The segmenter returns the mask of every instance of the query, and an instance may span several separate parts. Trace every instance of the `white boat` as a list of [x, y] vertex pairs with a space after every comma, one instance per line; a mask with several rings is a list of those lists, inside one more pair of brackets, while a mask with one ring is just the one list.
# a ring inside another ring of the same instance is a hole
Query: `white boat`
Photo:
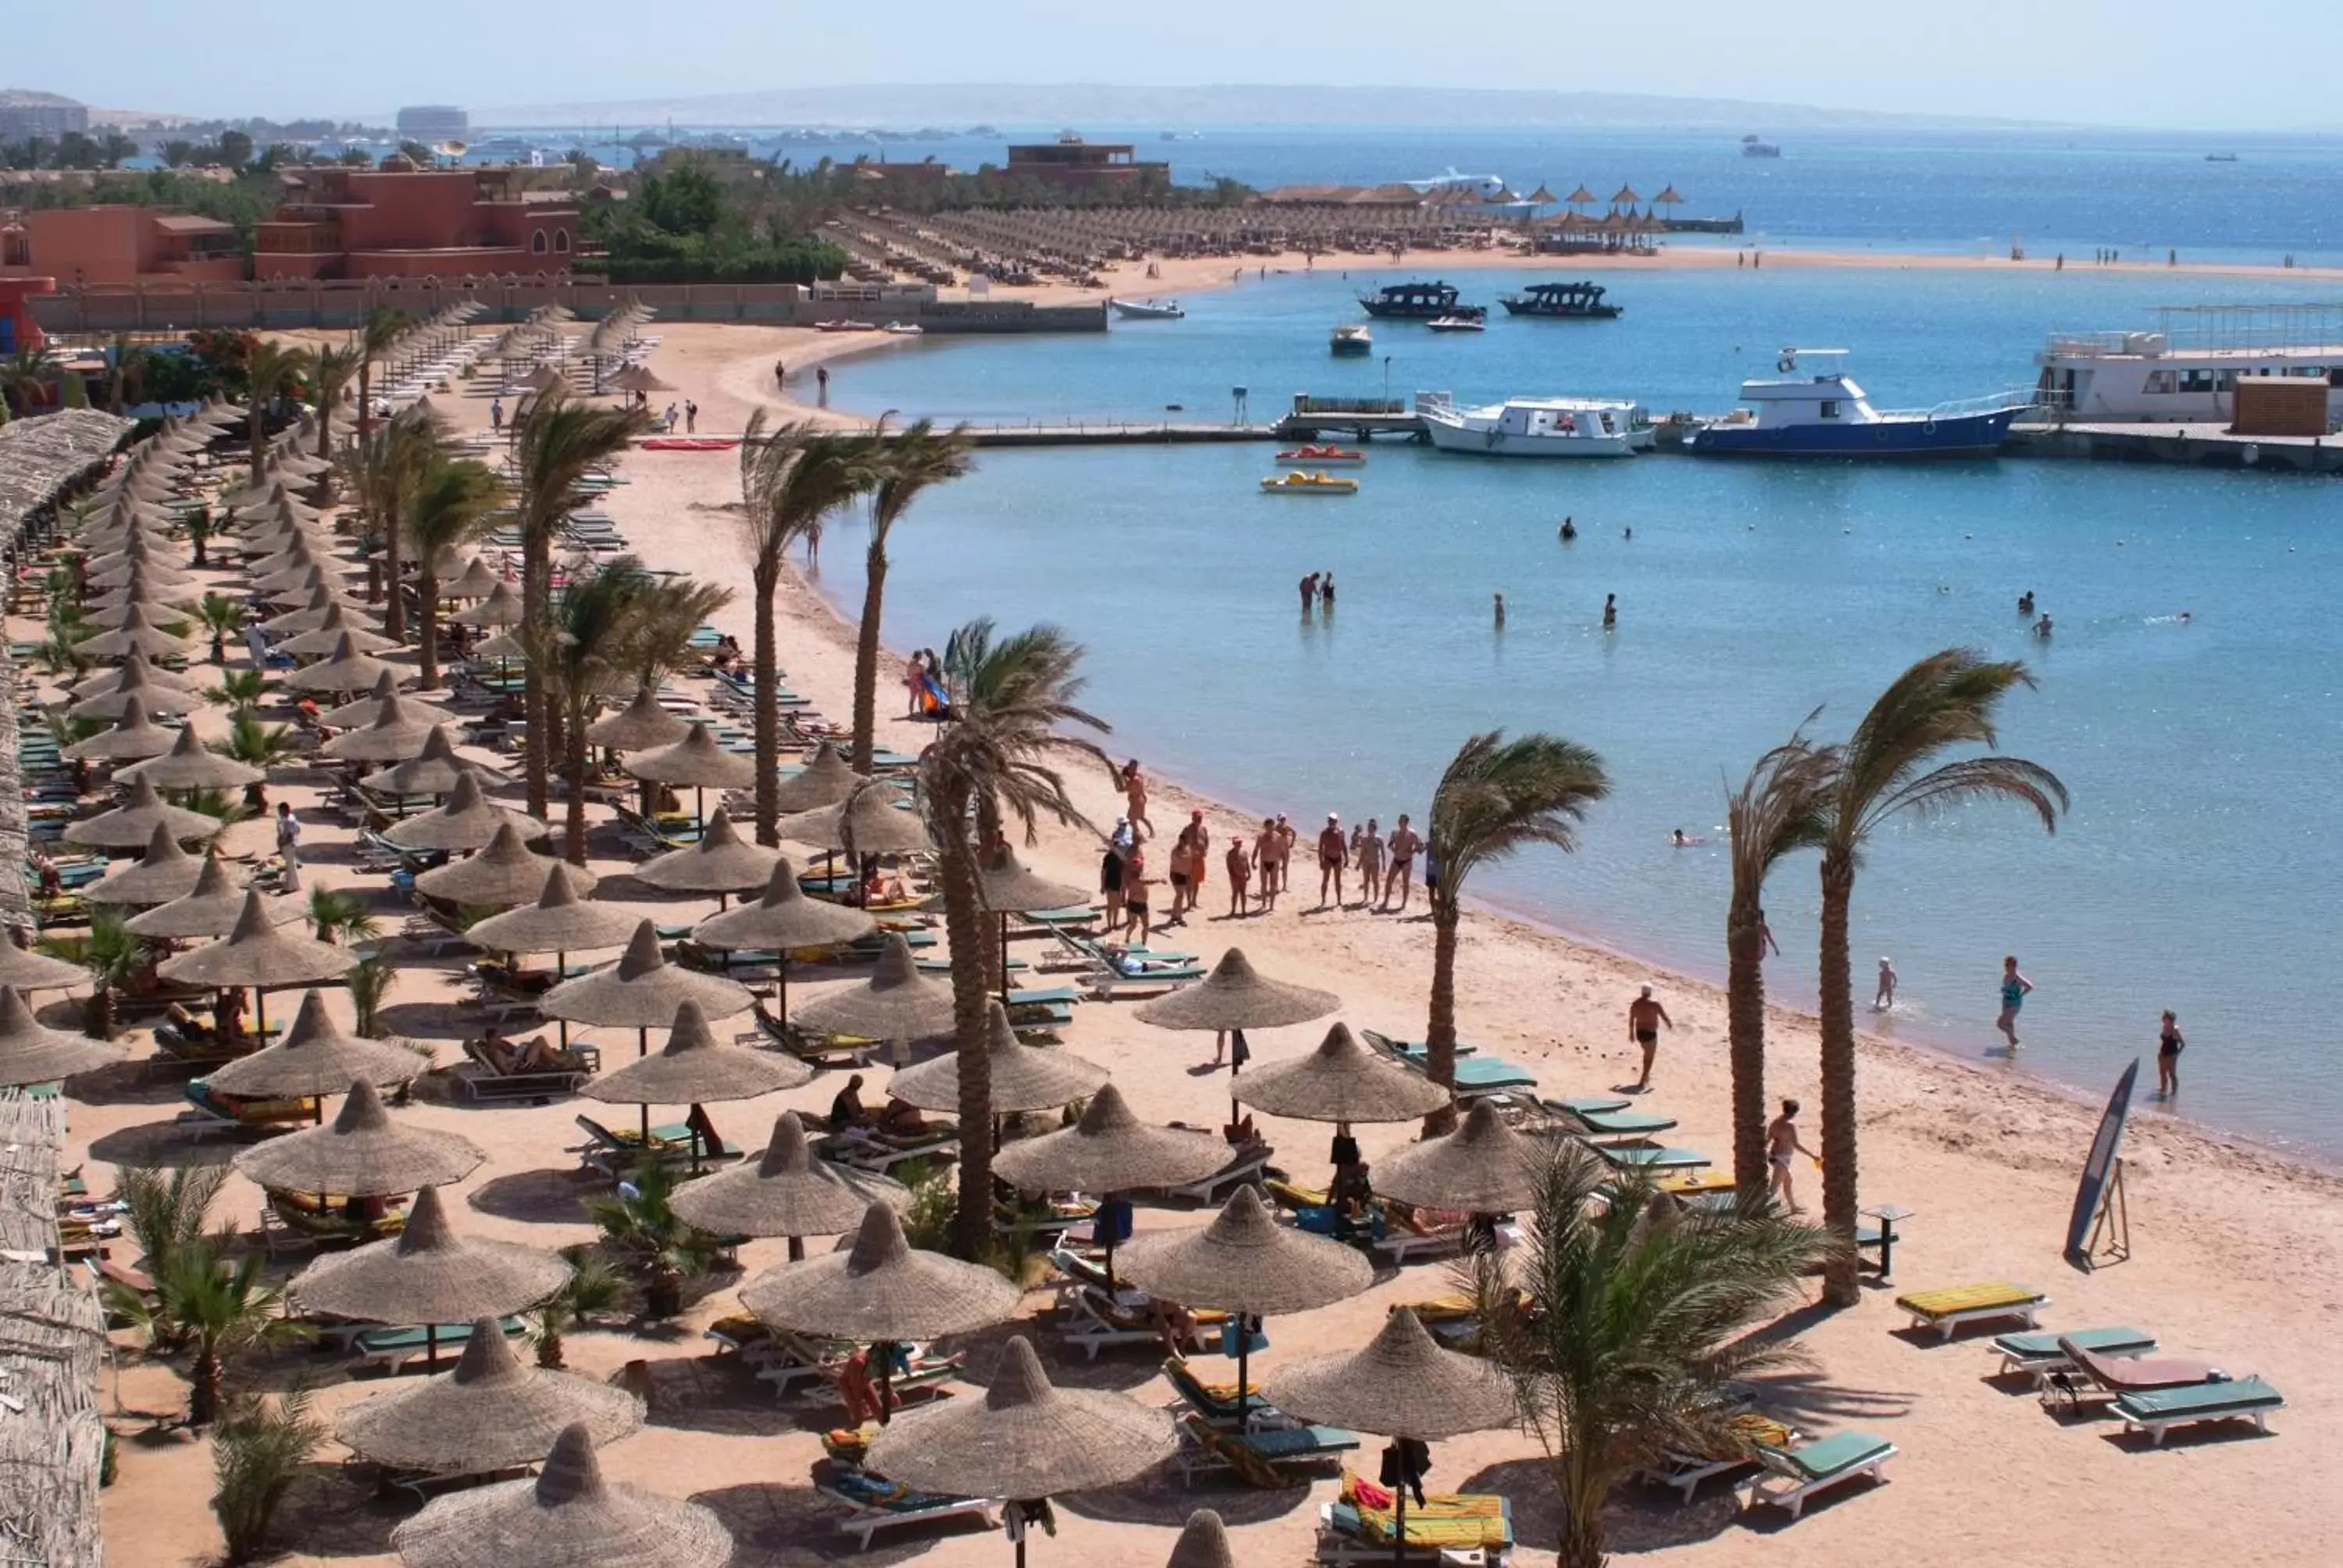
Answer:
[[2326, 381], [2328, 427], [2343, 425], [2343, 311], [2331, 307], [2237, 307], [2170, 308], [2160, 313], [2161, 331], [2054, 334], [2034, 361], [2038, 370], [2034, 400], [2048, 417], [2068, 421], [2118, 423], [2226, 422], [2236, 414], [2236, 388], [2240, 378], [2290, 377]]
[[1459, 312], [1433, 318], [1426, 324], [1429, 331], [1443, 333], [1477, 333], [1486, 331], [1485, 313], [1472, 313]]
[[1126, 319], [1184, 319], [1184, 310], [1175, 302], [1131, 301], [1111, 297], [1108, 303], [1120, 317]]
[[1353, 324], [1336, 327], [1332, 331], [1330, 342], [1331, 354], [1339, 357], [1359, 357], [1370, 355], [1373, 350], [1373, 336], [1370, 328], [1363, 325]]
[[922, 336], [925, 330], [920, 324], [890, 320], [881, 329], [884, 333], [900, 336]]
[[1515, 398], [1480, 407], [1458, 407], [1447, 392], [1418, 391], [1413, 404], [1433, 445], [1443, 450], [1498, 457], [1624, 457], [1654, 446], [1656, 433], [1638, 405], [1631, 401], [1585, 398]]

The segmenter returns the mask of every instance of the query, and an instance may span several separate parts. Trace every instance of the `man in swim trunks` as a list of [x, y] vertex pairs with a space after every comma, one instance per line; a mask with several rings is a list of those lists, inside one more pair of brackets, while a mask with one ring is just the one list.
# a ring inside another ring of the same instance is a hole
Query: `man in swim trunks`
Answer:
[[1225, 857], [1226, 869], [1231, 887], [1230, 916], [1240, 919], [1247, 913], [1247, 893], [1252, 869], [1252, 863], [1243, 834], [1232, 834]]
[[1634, 1092], [1648, 1091], [1658, 1044], [1660, 1029], [1664, 1026], [1672, 1030], [1673, 1023], [1664, 1007], [1653, 997], [1653, 987], [1642, 986], [1639, 997], [1631, 1002], [1627, 1013], [1628, 1033], [1642, 1050], [1642, 1072]]
[[1423, 847], [1423, 841], [1411, 827], [1409, 815], [1403, 813], [1399, 817], [1387, 842], [1389, 868], [1383, 883], [1383, 899], [1380, 908], [1391, 910], [1390, 897], [1395, 885], [1399, 894], [1398, 910], [1406, 909], [1412, 890], [1413, 859]]
[[1379, 901], [1382, 894], [1386, 848], [1377, 819], [1370, 819], [1363, 830], [1353, 835], [1353, 860], [1361, 880], [1363, 904], [1371, 908]]
[[1290, 890], [1290, 865], [1298, 835], [1286, 814], [1281, 812], [1276, 819], [1279, 839], [1277, 867], [1277, 879], [1280, 891]]
[[1318, 591], [1319, 575], [1314, 572], [1305, 577], [1300, 584], [1301, 607], [1305, 618], [1314, 608]]
[[[1343, 898], [1343, 875], [1347, 854], [1347, 847], [1336, 814], [1330, 813], [1318, 838], [1317, 849], [1321, 873], [1321, 908], [1341, 907]], [[1330, 884], [1333, 892], [1332, 904], [1329, 904], [1327, 893]]]
[[2015, 1025], [2026, 997], [2034, 989], [2030, 981], [2018, 971], [2018, 960], [2013, 955], [2006, 957], [2000, 984], [2000, 1010], [1996, 1026], [2005, 1036], [2011, 1050], [2018, 1049], [2020, 1042], [2015, 1031]]
[[1770, 1123], [1767, 1130], [1767, 1160], [1771, 1169], [1770, 1193], [1793, 1215], [1803, 1211], [1795, 1201], [1793, 1184], [1794, 1158], [1802, 1153], [1820, 1165], [1820, 1157], [1804, 1146], [1799, 1139], [1794, 1120], [1802, 1109], [1798, 1101], [1786, 1099], [1782, 1101], [1782, 1113]]
[[1135, 927], [1140, 943], [1145, 943], [1151, 935], [1152, 927], [1150, 908], [1151, 890], [1153, 884], [1144, 850], [1135, 844], [1123, 861], [1123, 884], [1126, 918], [1124, 932], [1127, 939]]
[[1890, 957], [1883, 956], [1879, 961], [1878, 976], [1874, 1006], [1876, 1011], [1891, 1010], [1894, 1006], [1897, 980]]
[[1166, 922], [1167, 927], [1179, 925], [1188, 906], [1194, 855], [1192, 825], [1183, 825], [1170, 853], [1169, 872], [1172, 893]]
[[1259, 874], [1258, 909], [1264, 913], [1272, 910], [1279, 882], [1277, 864], [1282, 840], [1274, 818], [1265, 819], [1253, 842], [1253, 859]]

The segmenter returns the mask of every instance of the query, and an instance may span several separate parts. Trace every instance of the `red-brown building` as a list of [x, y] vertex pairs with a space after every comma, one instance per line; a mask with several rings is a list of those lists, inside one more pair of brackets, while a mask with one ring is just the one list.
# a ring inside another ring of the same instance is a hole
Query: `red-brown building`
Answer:
[[1167, 162], [1138, 162], [1133, 145], [1089, 143], [1071, 132], [1051, 144], [1014, 145], [1008, 147], [1005, 174], [1010, 177], [1024, 176], [1070, 191], [1098, 192], [1133, 198], [1160, 192], [1170, 185], [1171, 166]]
[[50, 276], [65, 286], [129, 284], [165, 281], [235, 281], [246, 276], [235, 226], [226, 222], [160, 208], [119, 205], [0, 210], [0, 278]]
[[289, 197], [272, 218], [255, 226], [253, 278], [343, 278], [557, 274], [569, 270], [578, 248], [578, 211], [566, 195], [551, 202], [528, 199], [521, 188], [522, 171], [506, 166], [417, 170], [396, 156], [377, 169], [336, 166], [302, 166], [286, 172]]

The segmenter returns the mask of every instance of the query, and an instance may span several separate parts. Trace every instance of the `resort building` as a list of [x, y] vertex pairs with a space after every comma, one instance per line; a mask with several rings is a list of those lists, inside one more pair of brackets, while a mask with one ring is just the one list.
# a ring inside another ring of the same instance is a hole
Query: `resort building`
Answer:
[[68, 133], [86, 133], [89, 127], [88, 108], [77, 101], [50, 93], [12, 88], [0, 90], [0, 141], [21, 141], [33, 136], [53, 141]]
[[226, 222], [164, 208], [121, 205], [100, 205], [82, 207], [0, 209], [0, 279], [44, 276], [65, 286], [117, 285], [166, 281], [236, 281], [246, 275], [236, 226]]
[[468, 114], [458, 106], [406, 106], [397, 111], [396, 121], [397, 135], [403, 140], [411, 140], [434, 147], [443, 143], [464, 140], [469, 136]]
[[1069, 131], [1053, 143], [1010, 146], [1005, 174], [1011, 179], [1023, 176], [1071, 192], [1105, 194], [1125, 201], [1161, 192], [1171, 185], [1171, 166], [1165, 162], [1138, 162], [1133, 144], [1091, 143]]
[[488, 166], [417, 170], [406, 158], [394, 156], [377, 169], [312, 165], [286, 172], [289, 198], [272, 217], [255, 226], [251, 276], [256, 280], [400, 276], [452, 278], [492, 275], [559, 274], [569, 269], [578, 248], [578, 210], [566, 192], [536, 201], [521, 189], [523, 169]]

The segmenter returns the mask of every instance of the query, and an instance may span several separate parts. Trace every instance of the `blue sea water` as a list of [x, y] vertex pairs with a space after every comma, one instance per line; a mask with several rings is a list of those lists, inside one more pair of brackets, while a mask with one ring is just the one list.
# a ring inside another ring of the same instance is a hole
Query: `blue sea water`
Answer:
[[[2017, 459], [1918, 467], [1776, 466], [1653, 457], [1620, 463], [1505, 464], [1393, 445], [1376, 447], [1354, 498], [1287, 499], [1256, 494], [1270, 450], [1237, 445], [985, 453], [973, 477], [928, 496], [899, 535], [886, 616], [890, 641], [938, 645], [964, 618], [1060, 622], [1088, 645], [1094, 705], [1116, 723], [1111, 749], [1254, 811], [1419, 818], [1441, 764], [1465, 734], [1488, 727], [1553, 729], [1599, 749], [1617, 783], [1573, 857], [1540, 852], [1483, 873], [1478, 893], [1658, 962], [1719, 976], [1727, 870], [1718, 844], [1725, 784], [1822, 704], [1817, 732], [1835, 736], [1914, 658], [1956, 643], [2031, 662], [2041, 684], [2007, 703], [2003, 744], [2058, 771], [2076, 802], [2054, 838], [2006, 808], [1891, 826], [1873, 846], [1854, 910], [1860, 996], [1876, 955], [1893, 955], [1905, 986], [1896, 1029], [1973, 1058], [1989, 1054], [1999, 959], [2014, 951], [2038, 988], [2024, 1014], [2024, 1068], [2096, 1091], [2155, 1042], [2158, 1009], [2176, 1008], [2190, 1041], [2183, 1110], [2219, 1124], [2336, 1151], [2332, 970], [2343, 903], [2337, 764], [2343, 716], [2343, 623], [2336, 617], [2343, 498], [2323, 478]], [[2316, 288], [2073, 271], [2057, 276], [1777, 269], [1760, 274], [1644, 270], [1604, 276], [1628, 313], [1613, 324], [1493, 320], [1479, 338], [1378, 322], [1375, 360], [1331, 360], [1326, 332], [1357, 315], [1350, 291], [1408, 272], [1281, 276], [1192, 299], [1185, 322], [1124, 325], [1101, 337], [928, 343], [836, 366], [832, 398], [859, 409], [953, 418], [1225, 416], [1240, 383], [1261, 418], [1298, 391], [1362, 395], [1426, 387], [1470, 398], [1542, 393], [1626, 394], [1655, 408], [1719, 409], [1787, 343], [1844, 347], [1881, 405], [1920, 404], [2031, 380], [2028, 357], [2049, 329], [2144, 327], [2159, 303], [2315, 297]], [[1810, 1005], [1817, 899], [1812, 863], [1796, 863], [1770, 893], [1776, 994]], [[1297, 615], [1296, 580], [1332, 568], [1341, 588], [1334, 616]], [[859, 605], [857, 554], [841, 536], [826, 556], [824, 588]], [[2057, 623], [2048, 644], [2028, 636], [2013, 602], [2029, 588]], [[1519, 278], [1478, 271], [1457, 279], [1483, 301]], [[1599, 629], [1604, 594], [1619, 595], [1620, 629]], [[1507, 628], [1492, 630], [1492, 593], [1506, 596]], [[1678, 826], [1713, 842], [1671, 849]]]

